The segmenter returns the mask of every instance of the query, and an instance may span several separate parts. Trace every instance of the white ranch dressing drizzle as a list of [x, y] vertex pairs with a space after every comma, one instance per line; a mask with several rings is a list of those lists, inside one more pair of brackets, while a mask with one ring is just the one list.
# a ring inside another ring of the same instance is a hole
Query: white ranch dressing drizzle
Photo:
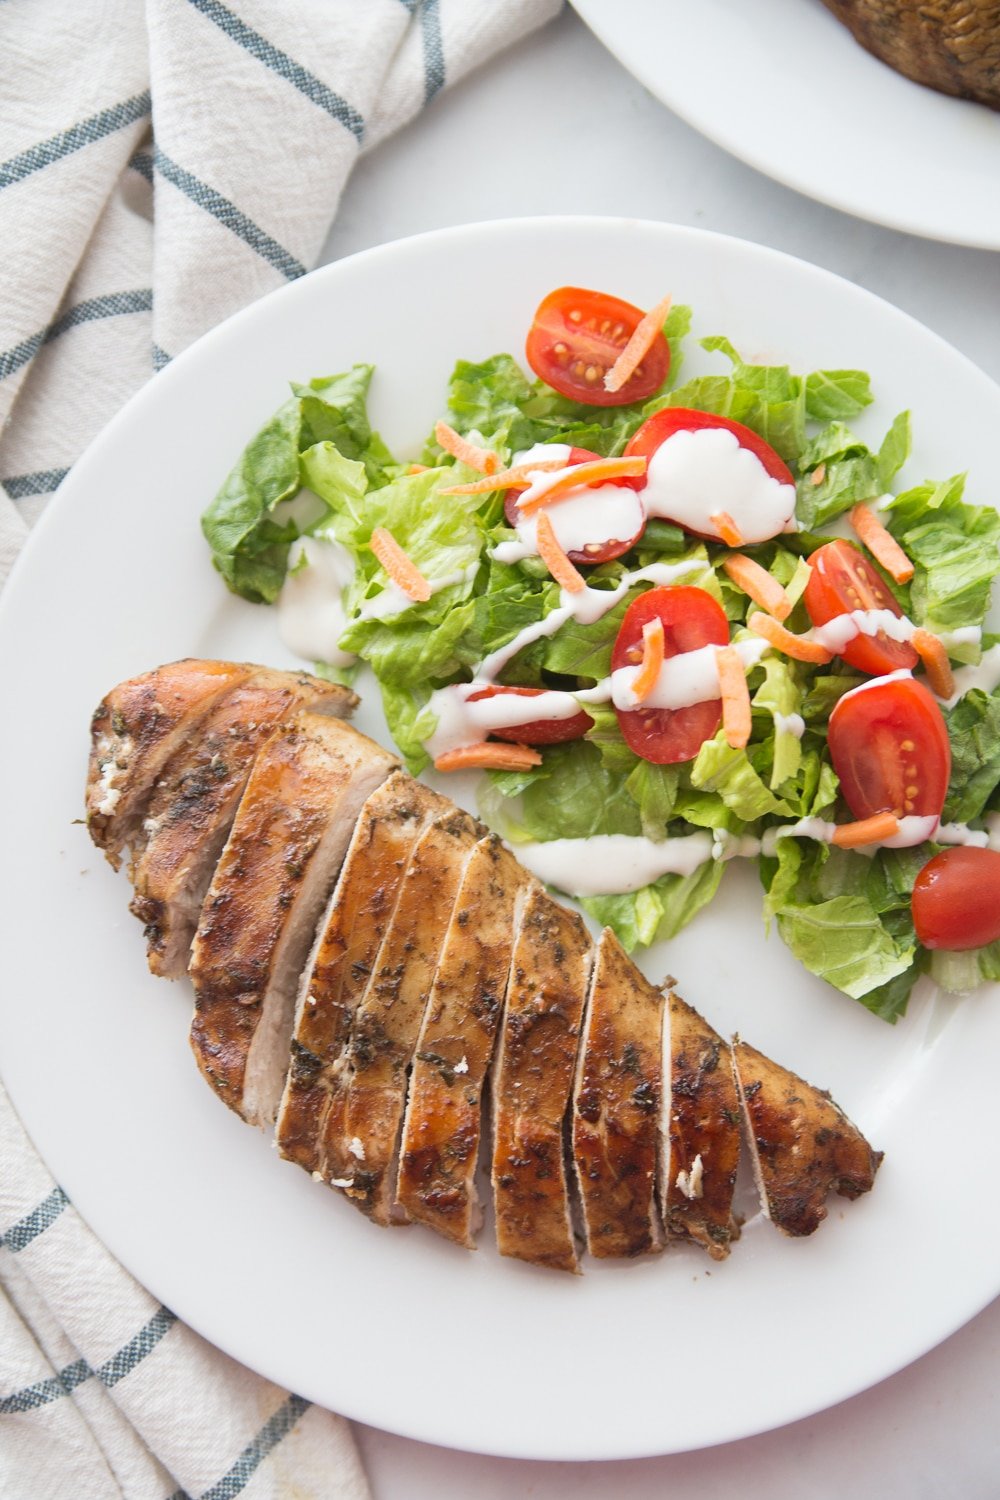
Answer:
[[954, 670], [955, 691], [948, 699], [944, 700], [945, 706], [951, 708], [967, 693], [977, 689], [991, 694], [1000, 684], [1000, 642], [985, 650], [978, 665], [962, 667]]
[[[481, 741], [491, 730], [510, 727], [546, 719], [566, 719], [579, 712], [582, 704], [609, 701], [612, 693], [612, 679], [606, 679], [593, 688], [573, 693], [550, 689], [539, 695], [499, 694], [471, 703], [470, 696], [493, 684], [507, 663], [531, 642], [551, 636], [571, 619], [594, 624], [615, 606], [637, 582], [647, 581], [666, 587], [701, 567], [701, 563], [689, 561], [676, 564], [654, 564], [624, 575], [614, 590], [587, 588], [575, 593], [560, 590], [560, 604], [541, 620], [521, 629], [510, 642], [483, 659], [471, 683], [449, 685], [433, 692], [427, 706], [437, 717], [437, 727], [425, 744], [434, 759], [450, 750]], [[747, 649], [762, 653], [767, 647], [765, 642], [748, 642]], [[717, 675], [716, 688], [705, 696], [718, 696]]]
[[[599, 552], [605, 543], [631, 541], [645, 525], [645, 512], [641, 494], [629, 486], [605, 484], [594, 487], [581, 486], [550, 506], [546, 512], [560, 547], [567, 553]], [[545, 460], [563, 460], [567, 467], [548, 471], [528, 471], [533, 484], [518, 497], [521, 503], [543, 495], [576, 466], [567, 464], [572, 448], [562, 444], [537, 444], [532, 448], [514, 455], [512, 462], [517, 467]], [[502, 563], [513, 564], [537, 555], [537, 514], [529, 514], [516, 523], [517, 540], [498, 544], [491, 555]]]
[[764, 541], [784, 531], [796, 529], [794, 519], [796, 492], [794, 486], [771, 477], [758, 457], [740, 444], [735, 434], [724, 428], [682, 429], [668, 437], [649, 458], [646, 487], [641, 491], [648, 517], [663, 517], [693, 531], [716, 538], [720, 535], [709, 517], [724, 510], [732, 519], [746, 544]]
[[343, 591], [355, 576], [354, 561], [347, 549], [336, 541], [304, 536], [293, 541], [289, 552], [288, 569], [278, 600], [278, 625], [280, 637], [289, 650], [306, 660], [322, 661], [341, 668], [352, 665], [357, 658], [339, 647], [339, 640], [348, 623], [343, 604]]
[[772, 710], [772, 716], [776, 734], [787, 733], [792, 735], [797, 739], [801, 740], [805, 732], [805, 720], [799, 713], [793, 713], [786, 715], [776, 710]]
[[[634, 697], [633, 684], [642, 666], [629, 666], [618, 669], [611, 674], [611, 699], [617, 709], [628, 710], [638, 708], [675, 710], [719, 698], [721, 693], [718, 668], [718, 646], [708, 645], [667, 658], [660, 668], [656, 682], [641, 702]], [[732, 649], [736, 651], [746, 669], [756, 665], [769, 647], [767, 642], [759, 638], [751, 638], [733, 644]]]

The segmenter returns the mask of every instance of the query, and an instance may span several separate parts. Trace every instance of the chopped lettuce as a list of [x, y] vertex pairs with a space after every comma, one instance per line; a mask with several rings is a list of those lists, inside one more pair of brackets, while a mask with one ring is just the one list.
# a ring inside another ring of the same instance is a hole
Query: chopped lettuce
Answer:
[[[473, 475], [428, 437], [423, 472], [408, 472], [371, 428], [366, 407], [370, 365], [302, 384], [252, 439], [202, 517], [214, 564], [234, 593], [272, 603], [281, 591], [292, 543], [302, 534], [338, 541], [353, 557], [356, 574], [343, 595], [348, 622], [339, 644], [373, 668], [390, 732], [414, 773], [427, 766], [434, 689], [471, 679], [485, 658], [560, 608], [560, 590], [538, 557], [504, 565], [490, 556], [496, 543], [510, 538], [501, 492], [445, 496], [442, 491]], [[850, 368], [797, 374], [783, 364], [751, 363], [722, 335], [701, 340], [703, 349], [729, 367], [679, 381], [691, 309], [676, 305], [665, 324], [672, 366], [663, 388], [643, 403], [599, 408], [571, 401], [533, 377], [508, 353], [456, 365], [448, 387], [446, 418], [458, 431], [496, 448], [502, 462], [538, 443], [572, 444], [605, 455], [619, 454], [645, 419], [666, 407], [692, 407], [743, 422], [773, 446], [794, 472], [798, 530], [752, 548], [754, 557], [786, 588], [793, 605], [788, 627], [802, 632], [810, 623], [801, 598], [810, 574], [806, 559], [851, 505], [886, 494], [911, 455], [910, 413], [898, 414], [876, 448], [846, 425], [872, 404], [869, 376]], [[802, 817], [844, 818], [825, 739], [833, 706], [863, 678], [839, 660], [817, 668], [770, 653], [748, 672], [753, 731], [745, 749], [731, 748], [722, 729], [687, 764], [653, 765], [629, 749], [611, 703], [586, 704], [592, 723], [583, 740], [544, 747], [540, 766], [488, 773], [480, 783], [481, 810], [488, 823], [514, 843], [619, 833], [659, 840], [703, 828], [723, 837], [756, 836]], [[904, 1014], [916, 978], [926, 971], [957, 992], [1000, 975], [1000, 942], [969, 954], [930, 956], [916, 941], [910, 911], [912, 881], [935, 847], [855, 852], [785, 835], [759, 860], [766, 916], [805, 967], [889, 1022]], [[884, 520], [916, 565], [912, 584], [895, 590], [905, 611], [938, 634], [983, 624], [1000, 560], [1000, 517], [994, 509], [967, 504], [962, 476], [912, 487], [882, 505]], [[607, 678], [620, 623], [641, 582], [596, 623], [568, 620], [524, 646], [501, 670], [501, 683], [578, 690]], [[1000, 805], [1000, 694], [973, 690], [946, 713], [953, 764], [943, 819], [965, 823]], [[611, 925], [628, 949], [674, 935], [711, 900], [725, 871], [723, 860], [710, 859], [689, 876], [667, 875], [637, 891], [590, 898], [582, 904], [597, 921]], [[661, 559], [690, 564], [680, 583], [703, 588], [722, 605], [739, 641], [752, 604], [723, 571], [724, 552], [655, 517], [630, 555], [587, 571], [590, 587], [615, 589], [624, 574]], [[434, 587], [430, 600], [410, 603], [391, 584], [369, 547], [373, 528], [385, 526]], [[950, 644], [953, 660], [976, 661], [975, 641]]]

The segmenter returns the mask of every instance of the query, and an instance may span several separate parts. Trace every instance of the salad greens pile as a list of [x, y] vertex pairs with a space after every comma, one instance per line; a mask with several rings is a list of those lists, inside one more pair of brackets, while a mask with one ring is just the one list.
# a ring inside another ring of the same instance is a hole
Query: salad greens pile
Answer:
[[[215, 564], [232, 591], [271, 604], [283, 587], [292, 542], [302, 534], [335, 539], [351, 552], [357, 570], [343, 597], [348, 623], [340, 645], [370, 665], [377, 678], [390, 731], [414, 774], [429, 764], [425, 741], [436, 725], [428, 701], [434, 688], [469, 679], [483, 658], [558, 606], [560, 591], [537, 556], [509, 566], [490, 558], [493, 546], [512, 537], [500, 493], [442, 496], [441, 489], [477, 477], [428, 440], [420, 473], [394, 458], [370, 425], [365, 402], [373, 368], [359, 364], [346, 373], [301, 385], [250, 443], [202, 519]], [[800, 632], [810, 624], [800, 600], [809, 574], [804, 559], [831, 536], [826, 529], [853, 504], [887, 492], [910, 451], [909, 414], [898, 414], [875, 451], [846, 425], [873, 401], [868, 375], [854, 369], [797, 374], [785, 366], [748, 364], [722, 336], [701, 340], [728, 368], [677, 383], [691, 310], [676, 306], [665, 327], [672, 354], [670, 380], [652, 399], [626, 407], [580, 406], [526, 376], [509, 354], [457, 365], [449, 384], [446, 421], [497, 451], [503, 461], [537, 443], [558, 442], [617, 456], [643, 420], [666, 405], [723, 414], [749, 426], [774, 447], [796, 476], [798, 531], [747, 549], [797, 601], [786, 626]], [[825, 741], [829, 714], [841, 695], [865, 679], [837, 658], [822, 668], [771, 654], [749, 673], [754, 728], [746, 750], [731, 749], [720, 730], [689, 763], [664, 767], [641, 760], [624, 743], [612, 705], [587, 705], [595, 724], [584, 739], [545, 748], [540, 767], [487, 774], [480, 794], [483, 817], [513, 843], [613, 833], [662, 838], [704, 828], [734, 838], [806, 816], [835, 817], [839, 790]], [[909, 907], [913, 880], [937, 846], [858, 852], [786, 836], [760, 864], [767, 917], [805, 967], [891, 1022], [904, 1013], [912, 986], [931, 958], [916, 941]], [[990, 507], [967, 504], [962, 475], [905, 490], [882, 509], [882, 519], [916, 565], [910, 585], [887, 584], [914, 622], [938, 633], [983, 624], [1000, 558], [1000, 516]], [[968, 822], [1000, 807], [1000, 694], [972, 690], [946, 713], [954, 763], [944, 819]], [[630, 948], [674, 935], [712, 898], [727, 866], [714, 859], [689, 876], [668, 875], [634, 893], [591, 898], [582, 904]], [[574, 622], [518, 652], [498, 680], [510, 684], [583, 688], [606, 676], [630, 594], [594, 625]], [[726, 550], [656, 518], [627, 556], [588, 572], [590, 587], [613, 586], [625, 571], [659, 561], [692, 563], [691, 577], [722, 605], [738, 638], [753, 605], [720, 568]], [[461, 575], [427, 600], [380, 619], [360, 612], [389, 582], [367, 544], [375, 527], [385, 526], [429, 581]], [[943, 978], [957, 988], [1000, 976], [1000, 943], [972, 954], [938, 955]], [[976, 662], [978, 645], [950, 647], [953, 659]], [[806, 721], [801, 739], [783, 722], [795, 713]]]

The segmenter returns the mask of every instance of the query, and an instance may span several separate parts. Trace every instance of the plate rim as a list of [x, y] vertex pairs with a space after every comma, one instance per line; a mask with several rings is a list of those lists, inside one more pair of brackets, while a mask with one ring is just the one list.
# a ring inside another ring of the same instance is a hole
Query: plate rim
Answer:
[[[948, 223], [932, 222], [917, 211], [896, 213], [880, 211], [866, 201], [863, 206], [843, 194], [810, 181], [805, 173], [791, 170], [779, 158], [777, 162], [742, 142], [736, 133], [720, 128], [717, 122], [683, 100], [678, 100], [652, 65], [644, 65], [643, 56], [653, 56], [652, 51], [635, 55], [621, 45], [621, 36], [614, 22], [607, 20], [614, 9], [597, 0], [569, 0], [575, 12], [609, 53], [666, 108], [716, 147], [763, 176], [808, 199], [870, 224], [938, 243], [975, 250], [1000, 251], [1000, 220], [994, 229], [960, 231], [949, 229]], [[955, 105], [967, 105], [973, 109], [990, 109], [974, 101], [953, 97], [910, 79], [870, 53], [850, 37], [868, 61], [877, 62], [898, 81]]]

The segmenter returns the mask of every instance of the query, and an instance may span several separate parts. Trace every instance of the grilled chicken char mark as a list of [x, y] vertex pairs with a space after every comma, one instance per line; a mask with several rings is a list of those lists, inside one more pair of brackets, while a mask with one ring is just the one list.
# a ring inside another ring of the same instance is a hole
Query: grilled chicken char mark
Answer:
[[516, 933], [527, 888], [534, 882], [493, 834], [477, 843], [467, 866], [446, 937], [417, 1045], [401, 1144], [397, 1197], [406, 1215], [471, 1249], [481, 1217], [474, 1180], [480, 1143], [482, 1091], [502, 1013]]
[[451, 914], [473, 846], [486, 832], [474, 819], [448, 803], [442, 813], [424, 831], [414, 851], [372, 978], [354, 1023], [349, 1054], [349, 1076], [342, 1117], [340, 1159], [351, 1157], [348, 1194], [353, 1204], [379, 1224], [406, 1222], [407, 1216], [400, 1206], [393, 1211], [399, 1141], [407, 1094], [408, 1074]]
[[826, 1199], [831, 1190], [851, 1200], [870, 1190], [884, 1153], [876, 1152], [827, 1093], [816, 1088], [737, 1038], [732, 1045], [733, 1066], [764, 1211], [778, 1228], [792, 1237], [812, 1234], [827, 1214]]
[[260, 668], [224, 697], [201, 722], [198, 735], [186, 740], [163, 770], [142, 824], [143, 838], [133, 843], [132, 880], [136, 892], [129, 909], [146, 925], [148, 967], [161, 977], [178, 978], [185, 974], [200, 910], [259, 748], [275, 726], [303, 707], [345, 718], [358, 701], [352, 692], [309, 675]]
[[573, 1151], [588, 1251], [597, 1258], [630, 1256], [662, 1249], [663, 1239], [655, 1203], [656, 1166], [662, 1086], [662, 1031], [665, 1000], [629, 959], [610, 929], [603, 930], [598, 946], [585, 1016], [574, 1091], [572, 1126]]
[[580, 916], [558, 905], [541, 889], [530, 890], [515, 949], [497, 1060], [491, 1080], [493, 1104], [493, 1154], [492, 1171], [498, 1248], [502, 1254], [572, 1272], [579, 1269], [573, 1234], [564, 1149], [564, 1126], [571, 1095], [582, 1018], [593, 954], [592, 944]]
[[346, 1055], [354, 1017], [367, 991], [385, 931], [392, 917], [413, 849], [429, 817], [440, 808], [437, 795], [400, 770], [393, 773], [366, 801], [356, 825], [329, 909], [324, 917], [299, 986], [292, 1043], [292, 1060], [278, 1117], [277, 1140], [281, 1154], [325, 1178], [343, 1179], [357, 1160], [342, 1132], [343, 1104], [349, 1077]]
[[287, 1069], [296, 989], [321, 914], [333, 887], [363, 802], [396, 766], [397, 760], [351, 727], [305, 710], [292, 722], [277, 729], [260, 750], [206, 898], [193, 947], [190, 971], [196, 992], [191, 1042], [199, 1066], [220, 1097], [251, 1124], [273, 1122]]
[[668, 1014], [664, 1029], [664, 1098], [660, 1166], [660, 1201], [668, 1240], [691, 1240], [701, 1245], [714, 1259], [724, 1259], [740, 1230], [731, 1209], [740, 1154], [740, 1111], [727, 1045], [699, 1013], [673, 992], [668, 996]]
[[250, 676], [252, 667], [232, 663], [188, 659], [163, 666], [118, 685], [102, 700], [91, 720], [91, 745], [86, 792], [86, 816], [90, 836], [116, 870], [123, 851], [141, 831], [142, 821], [159, 776], [179, 745], [198, 733], [202, 721], [222, 698]]

